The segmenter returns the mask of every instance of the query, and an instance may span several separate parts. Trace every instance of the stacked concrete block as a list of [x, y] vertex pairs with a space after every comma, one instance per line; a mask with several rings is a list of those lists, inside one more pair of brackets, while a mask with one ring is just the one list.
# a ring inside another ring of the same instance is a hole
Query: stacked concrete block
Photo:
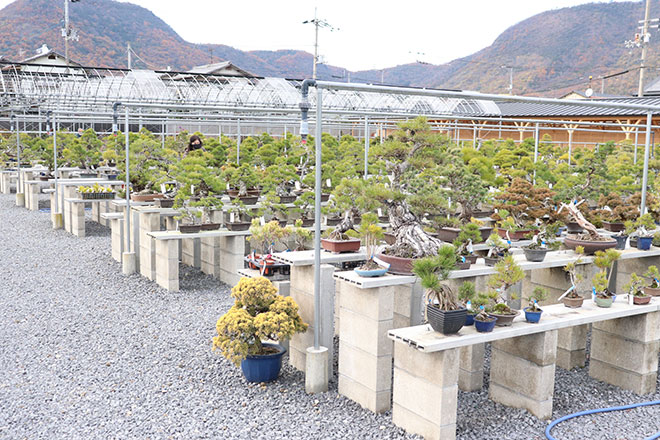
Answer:
[[208, 251], [207, 256], [213, 256], [214, 274], [223, 282], [231, 286], [237, 284], [241, 277], [237, 272], [244, 267], [244, 258], [247, 252], [246, 241], [246, 236], [227, 236], [219, 237], [213, 241], [212, 251]]
[[139, 215], [140, 242], [139, 241], [140, 254], [139, 265], [141, 274], [150, 280], [155, 280], [156, 276], [156, 241], [146, 233], [160, 230], [160, 214], [156, 212], [140, 212]]
[[460, 348], [459, 372], [458, 381], [459, 388], [463, 391], [478, 391], [482, 389], [483, 385], [485, 346], [484, 342]]
[[393, 328], [393, 301], [396, 289], [392, 286], [364, 289], [340, 280], [340, 290], [339, 373], [338, 383], [339, 393], [347, 397], [374, 412], [380, 413], [390, 409], [391, 401], [392, 359], [392, 342], [387, 337], [387, 332]]
[[424, 353], [406, 344], [395, 343], [394, 350], [393, 408], [392, 413], [393, 423], [411, 433], [422, 435], [425, 439], [452, 440], [456, 438], [459, 348], [430, 353]]
[[335, 289], [333, 277], [334, 267], [326, 264], [322, 264], [320, 277], [321, 291], [321, 323], [316, 323], [314, 319], [314, 266], [292, 266], [290, 278], [290, 296], [295, 300], [299, 307], [299, 312], [304, 322], [310, 325], [305, 333], [300, 333], [293, 335], [290, 341], [289, 362], [295, 368], [301, 371], [305, 371], [306, 361], [306, 349], [314, 345], [314, 335], [318, 327], [320, 339], [320, 345], [328, 348], [328, 367], [329, 377], [333, 376], [333, 339], [334, 331], [333, 326], [334, 322], [330, 314], [334, 309], [334, 295]]
[[85, 237], [85, 222], [84, 203], [71, 203], [67, 202], [64, 204], [69, 206], [70, 216], [71, 220], [70, 225], [70, 232], [74, 235], [80, 237]]
[[592, 329], [591, 356], [589, 373], [591, 377], [632, 391], [640, 395], [653, 392], [656, 387], [658, 364], [658, 354], [660, 346], [660, 311], [641, 315], [627, 317], [594, 323]]
[[112, 218], [111, 221], [111, 250], [112, 258], [116, 261], [122, 263], [122, 256], [124, 249], [124, 218]]
[[526, 409], [535, 416], [541, 419], [549, 419], [552, 415], [552, 397], [554, 389], [555, 368], [557, 341], [557, 330], [499, 340], [492, 343], [491, 365], [489, 395], [492, 400], [508, 406]]
[[578, 367], [580, 368], [585, 366], [586, 358], [586, 343], [588, 328], [586, 324], [558, 330], [557, 347], [557, 356], [556, 365], [564, 369], [569, 370]]
[[179, 291], [179, 260], [178, 256], [179, 252], [179, 244], [177, 240], [156, 240], [156, 280], [159, 285], [170, 291]]

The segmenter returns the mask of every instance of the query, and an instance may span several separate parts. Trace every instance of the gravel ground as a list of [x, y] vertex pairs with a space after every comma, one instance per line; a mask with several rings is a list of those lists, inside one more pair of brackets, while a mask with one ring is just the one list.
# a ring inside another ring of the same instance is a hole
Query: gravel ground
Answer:
[[[3, 281], [0, 288], [0, 439], [165, 438], [188, 439], [204, 438], [223, 439], [393, 439], [414, 438], [392, 424], [390, 412], [376, 416], [337, 394], [336, 380], [332, 380], [327, 394], [308, 396], [304, 391], [304, 376], [286, 365], [278, 382], [265, 385], [247, 384], [238, 369], [210, 349], [216, 319], [230, 307], [229, 287], [195, 270], [181, 267], [181, 292], [169, 293], [139, 275], [123, 277], [120, 265], [110, 258], [110, 230], [88, 222], [89, 237], [82, 239], [51, 229], [49, 214], [14, 207], [14, 195], [0, 195], [0, 276]], [[486, 385], [481, 392], [459, 393], [458, 439], [543, 439], [546, 424], [523, 410], [509, 408], [489, 401], [487, 390], [488, 363], [486, 365]], [[590, 379], [587, 369], [568, 371], [556, 369], [554, 417], [559, 417], [576, 411], [660, 399], [660, 392], [642, 397]], [[552, 432], [559, 439], [641, 439], [660, 429], [660, 405], [640, 410], [583, 418], [561, 425]]]

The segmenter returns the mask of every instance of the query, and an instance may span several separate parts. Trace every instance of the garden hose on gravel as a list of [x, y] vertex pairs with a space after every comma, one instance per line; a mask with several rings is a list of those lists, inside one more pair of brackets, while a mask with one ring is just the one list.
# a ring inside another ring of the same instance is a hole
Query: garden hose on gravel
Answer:
[[[551, 430], [558, 424], [567, 420], [586, 415], [616, 411], [631, 409], [639, 407], [656, 405], [660, 404], [660, 400], [647, 402], [628, 405], [582, 411], [567, 415], [551, 422], [547, 427], [545, 431], [546, 438], [549, 440], [558, 440], [551, 435]], [[653, 440], [660, 439], [660, 432], [659, 432], [643, 440]]]

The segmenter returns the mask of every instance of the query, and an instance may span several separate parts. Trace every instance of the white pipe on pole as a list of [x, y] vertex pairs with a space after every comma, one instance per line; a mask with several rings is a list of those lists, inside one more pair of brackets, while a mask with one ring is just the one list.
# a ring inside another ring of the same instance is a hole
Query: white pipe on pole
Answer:
[[51, 214], [59, 213], [58, 204], [58, 173], [57, 150], [57, 132], [55, 128], [56, 126], [56, 118], [53, 114], [53, 142], [54, 176], [55, 189], [54, 196], [54, 206], [55, 207], [51, 206]]
[[[536, 123], [535, 128], [534, 136], [535, 138], [535, 143], [534, 160], [534, 164], [535, 166], [538, 160], [539, 136], [539, 123]], [[533, 178], [533, 182], [534, 186], [536, 184], [535, 180], [536, 176], [536, 168], [534, 169]]]
[[640, 215], [644, 215], [646, 208], [646, 199], [648, 179], [648, 170], [649, 154], [651, 139], [651, 132], [652, 112], [648, 112], [647, 115], [646, 133], [645, 142], [644, 160], [643, 177], [641, 194], [641, 198]]
[[365, 135], [364, 142], [364, 178], [366, 179], [368, 176], [368, 168], [369, 146], [369, 120], [368, 116], [365, 116], [364, 137]]
[[322, 113], [322, 90], [317, 87], [317, 100], [316, 104], [317, 108], [316, 114], [315, 141], [316, 156], [315, 165], [315, 229], [314, 252], [314, 321], [315, 325], [314, 338], [314, 346], [315, 350], [319, 350], [320, 344], [321, 316], [320, 303], [321, 305], [321, 297], [320, 272], [321, 260], [320, 256], [321, 250], [321, 218], [322, 160], [322, 121], [321, 117]]
[[131, 250], [130, 243], [131, 245], [130, 234], [131, 236], [130, 219], [131, 215], [130, 208], [130, 182], [129, 161], [130, 163], [129, 154], [129, 110], [126, 106], [125, 113], [125, 188], [126, 210], [126, 248], [125, 252], [130, 254]]

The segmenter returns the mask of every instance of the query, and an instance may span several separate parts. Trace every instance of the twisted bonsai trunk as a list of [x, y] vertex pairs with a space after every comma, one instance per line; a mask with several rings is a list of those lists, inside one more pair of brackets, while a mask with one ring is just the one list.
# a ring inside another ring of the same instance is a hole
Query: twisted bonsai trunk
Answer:
[[387, 204], [390, 223], [395, 232], [396, 239], [393, 245], [386, 247], [384, 251], [386, 254], [410, 258], [422, 258], [426, 256], [436, 255], [444, 243], [439, 239], [429, 236], [423, 229], [421, 223], [415, 214], [412, 213], [408, 205], [405, 201], [388, 201]]

